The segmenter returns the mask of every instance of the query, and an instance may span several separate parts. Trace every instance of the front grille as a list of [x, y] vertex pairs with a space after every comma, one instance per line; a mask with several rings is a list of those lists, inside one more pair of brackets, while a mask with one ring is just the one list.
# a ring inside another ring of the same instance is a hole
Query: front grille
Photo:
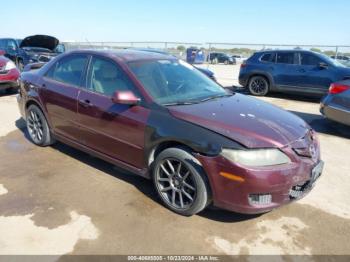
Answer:
[[271, 204], [272, 200], [272, 195], [270, 194], [252, 194], [250, 195], [249, 196], [249, 201], [250, 205], [266, 205]]

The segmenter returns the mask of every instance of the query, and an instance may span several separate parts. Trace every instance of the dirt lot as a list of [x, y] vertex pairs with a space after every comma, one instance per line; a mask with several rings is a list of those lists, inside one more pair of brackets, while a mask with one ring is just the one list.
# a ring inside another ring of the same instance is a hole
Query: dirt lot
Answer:
[[[284, 95], [274, 95], [262, 99], [289, 110], [303, 118], [318, 132], [321, 142], [323, 159], [326, 163], [325, 171], [312, 193], [302, 200], [261, 216], [246, 216], [218, 210], [207, 210], [199, 215], [188, 218], [179, 216], [162, 207], [153, 190], [150, 182], [62, 144], [47, 148], [36, 147], [29, 141], [24, 130], [24, 124], [19, 115], [14, 95], [0, 95], [0, 254], [94, 254], [346, 254], [350, 254], [350, 187], [350, 128], [328, 122], [322, 118], [318, 111], [319, 105], [317, 101], [296, 97], [289, 99]], [[211, 66], [222, 84], [227, 86], [237, 84], [238, 66]]]

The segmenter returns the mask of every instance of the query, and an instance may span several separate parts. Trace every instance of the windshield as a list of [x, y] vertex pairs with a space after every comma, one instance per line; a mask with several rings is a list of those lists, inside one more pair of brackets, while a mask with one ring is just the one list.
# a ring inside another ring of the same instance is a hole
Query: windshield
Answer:
[[163, 105], [194, 103], [196, 103], [207, 100], [212, 98], [230, 95], [227, 91], [192, 66], [180, 60], [153, 60], [151, 61], [146, 61], [130, 62], [129, 64], [130, 68], [136, 76], [156, 102]]
[[346, 67], [343, 64], [336, 60], [331, 58], [331, 57], [328, 56], [323, 54], [319, 54], [325, 61], [326, 59], [326, 62], [334, 66], [341, 67]]

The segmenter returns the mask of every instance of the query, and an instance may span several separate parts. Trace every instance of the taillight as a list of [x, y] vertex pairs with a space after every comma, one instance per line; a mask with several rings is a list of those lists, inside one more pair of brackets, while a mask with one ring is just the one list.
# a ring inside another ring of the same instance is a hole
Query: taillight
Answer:
[[350, 89], [350, 86], [345, 85], [336, 83], [335, 83], [331, 84], [331, 85], [329, 89], [329, 94], [338, 94]]
[[247, 64], [245, 60], [241, 65], [240, 67], [243, 68], [247, 66]]

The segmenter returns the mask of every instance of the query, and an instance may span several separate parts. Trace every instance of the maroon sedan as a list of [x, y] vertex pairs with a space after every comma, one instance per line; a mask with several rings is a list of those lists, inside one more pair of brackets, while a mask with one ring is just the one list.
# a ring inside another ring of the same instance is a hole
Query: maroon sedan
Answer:
[[37, 71], [23, 73], [18, 103], [22, 116], [26, 119], [28, 131], [33, 142], [40, 146], [48, 146], [58, 140], [147, 178], [152, 179], [159, 197], [168, 208], [182, 215], [194, 215], [210, 204], [229, 210], [244, 213], [263, 213], [302, 197], [312, 189], [323, 168], [318, 141], [314, 132], [304, 121], [292, 114], [274, 106], [244, 95], [229, 92], [188, 64], [171, 56], [146, 52], [129, 50], [117, 52], [77, 51], [61, 55]]
[[18, 88], [19, 85], [18, 80], [20, 73], [16, 66], [12, 61], [5, 57], [1, 55], [1, 50], [0, 53], [0, 90], [3, 90], [10, 91]]

